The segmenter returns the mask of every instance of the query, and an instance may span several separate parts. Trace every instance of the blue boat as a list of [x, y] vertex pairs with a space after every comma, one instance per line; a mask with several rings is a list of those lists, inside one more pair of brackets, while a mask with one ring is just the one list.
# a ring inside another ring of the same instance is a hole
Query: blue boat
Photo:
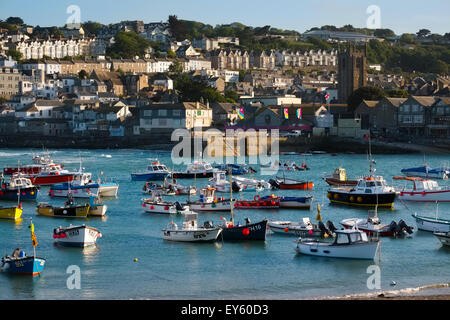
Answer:
[[220, 170], [220, 171], [224, 171], [228, 174], [230, 167], [233, 175], [239, 175], [248, 174], [249, 172], [249, 170], [243, 166], [238, 165], [234, 164], [224, 164], [220, 165], [217, 165], [213, 167], [216, 168]]
[[[45, 265], [46, 260], [43, 258], [32, 256], [27, 256], [23, 250], [18, 249], [17, 248], [13, 254], [13, 257], [8, 256], [2, 257], [2, 265], [1, 267], [4, 271], [15, 274], [28, 275], [36, 276], [40, 274], [43, 270]], [[17, 250], [18, 254], [14, 257], [14, 253], [16, 253]]]
[[[289, 197], [283, 196], [278, 198], [280, 198], [280, 208], [289, 208], [306, 209], [310, 209], [311, 204], [313, 200], [313, 196], [297, 197]], [[272, 196], [266, 196], [261, 198], [261, 200], [266, 200], [271, 199], [274, 197]]]
[[418, 167], [401, 169], [403, 170], [400, 171], [407, 176], [412, 177], [434, 178], [437, 179], [446, 179], [450, 177], [450, 168], [444, 168], [446, 167], [438, 168], [432, 168], [426, 165]]
[[135, 172], [131, 173], [131, 179], [134, 181], [162, 181], [167, 177], [170, 172], [165, 165], [161, 164], [158, 160], [153, 160], [148, 166], [146, 170], [139, 172]]
[[18, 201], [20, 198], [20, 201], [36, 200], [40, 189], [31, 183], [31, 180], [19, 174], [17, 174], [12, 176], [8, 182], [3, 179], [3, 176], [0, 176], [0, 200], [13, 201]]
[[38, 243], [34, 233], [34, 226], [31, 219], [30, 221], [31, 237], [34, 252], [33, 256], [28, 256], [24, 251], [19, 248], [15, 249], [11, 256], [7, 255], [2, 258], [2, 264], [0, 267], [3, 271], [14, 274], [23, 275], [30, 275], [35, 276], [40, 275], [44, 268], [46, 260], [43, 258], [36, 256], [36, 251], [35, 249]]

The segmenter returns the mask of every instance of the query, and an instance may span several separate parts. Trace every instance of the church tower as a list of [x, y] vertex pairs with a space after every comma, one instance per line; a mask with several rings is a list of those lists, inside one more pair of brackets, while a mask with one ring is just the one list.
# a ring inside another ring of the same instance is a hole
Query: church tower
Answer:
[[367, 69], [366, 65], [367, 61], [367, 46], [364, 50], [356, 49], [354, 45], [349, 45], [345, 51], [340, 51], [338, 55], [338, 99], [340, 103], [347, 103], [348, 98], [352, 92], [361, 87], [366, 86], [367, 82]]

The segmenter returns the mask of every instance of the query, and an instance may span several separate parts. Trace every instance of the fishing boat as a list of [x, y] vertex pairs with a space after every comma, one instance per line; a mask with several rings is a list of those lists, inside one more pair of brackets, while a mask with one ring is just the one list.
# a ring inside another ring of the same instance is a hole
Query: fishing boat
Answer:
[[301, 237], [297, 240], [296, 251], [302, 254], [316, 256], [336, 258], [363, 259], [375, 259], [375, 256], [380, 243], [379, 239], [369, 239], [366, 233], [357, 229], [346, 229], [342, 230], [335, 230], [336, 237], [335, 237], [333, 242], [322, 241], [314, 239], [302, 238]]
[[268, 225], [271, 231], [278, 233], [286, 234], [290, 235], [294, 235], [298, 237], [304, 237], [308, 236], [313, 237], [318, 237], [333, 236], [335, 228], [331, 221], [327, 221], [328, 227], [320, 220], [318, 224], [313, 224], [308, 217], [303, 217], [299, 222], [291, 221], [269, 221]]
[[44, 156], [35, 155], [32, 159], [33, 163], [29, 165], [15, 166], [7, 167], [3, 168], [3, 175], [12, 175], [16, 173], [20, 173], [26, 175], [36, 175], [40, 173], [44, 169], [51, 165], [56, 165], [62, 168], [62, 166], [54, 163], [48, 154]]
[[435, 216], [433, 217], [429, 217], [418, 215], [417, 214], [417, 213], [412, 214], [416, 221], [417, 227], [419, 230], [435, 232], [450, 232], [450, 220], [448, 219], [443, 219], [438, 217], [438, 203], [436, 203], [436, 207]]
[[242, 186], [235, 182], [231, 182], [226, 179], [224, 171], [219, 171], [214, 173], [212, 178], [208, 179], [217, 192], [222, 192], [229, 193], [231, 187], [233, 190], [233, 192], [238, 192], [242, 191]]
[[170, 172], [165, 165], [160, 163], [159, 160], [155, 159], [151, 159], [151, 162], [144, 171], [136, 172], [131, 173], [131, 179], [134, 181], [161, 181], [165, 179]]
[[405, 175], [411, 177], [420, 177], [430, 179], [448, 179], [450, 175], [450, 168], [448, 167], [432, 168], [425, 164], [422, 166], [411, 168], [407, 168], [401, 169], [401, 172]]
[[34, 225], [30, 218], [30, 224], [31, 236], [33, 248], [33, 256], [28, 256], [24, 251], [19, 248], [14, 250], [11, 256], [7, 255], [2, 258], [2, 264], [0, 268], [4, 271], [13, 274], [24, 275], [28, 275], [35, 276], [40, 275], [43, 270], [45, 265], [46, 259], [36, 256], [36, 247], [38, 243], [36, 237], [34, 233]]
[[379, 236], [383, 237], [392, 236], [401, 236], [413, 233], [413, 227], [408, 226], [402, 219], [397, 224], [394, 220], [388, 225], [382, 225], [377, 215], [377, 210], [368, 210], [368, 216], [366, 219], [358, 218], [352, 218], [344, 219], [339, 223], [347, 229], [351, 229], [356, 226], [359, 230], [366, 232], [370, 236]]
[[168, 225], [165, 229], [162, 230], [164, 240], [186, 242], [203, 242], [216, 241], [221, 232], [222, 232], [222, 228], [214, 226], [208, 221], [205, 222], [203, 226], [198, 226], [198, 213], [192, 212], [185, 215], [185, 220], [183, 223], [181, 228], [178, 228], [178, 225], [172, 221]]
[[270, 189], [272, 188], [271, 184], [263, 180], [254, 179], [241, 177], [237, 176], [239, 177], [232, 177], [232, 179], [233, 183], [237, 183], [241, 188], [241, 191], [246, 192], [256, 192], [261, 191], [265, 189]]
[[233, 176], [234, 175], [241, 175], [248, 174], [250, 170], [243, 166], [235, 164], [223, 164], [221, 165], [217, 165], [213, 167], [217, 169], [220, 171], [228, 172], [230, 168], [231, 168]]
[[189, 212], [189, 206], [183, 206], [178, 202], [169, 202], [162, 199], [161, 193], [157, 191], [152, 191], [152, 198], [143, 199], [142, 205], [147, 213], [158, 214], [185, 214]]
[[312, 181], [301, 181], [290, 179], [276, 177], [276, 179], [270, 179], [269, 182], [272, 186], [273, 189], [289, 190], [293, 189], [298, 190], [312, 190], [314, 185]]
[[162, 195], [193, 195], [197, 193], [197, 190], [195, 186], [185, 186], [175, 183], [168, 182], [164, 179], [164, 184], [160, 185], [152, 182], [146, 182], [143, 188], [144, 193], [149, 194], [153, 191], [157, 191], [161, 192]]
[[80, 172], [76, 174], [75, 173], [73, 181], [59, 184], [55, 184], [51, 186], [49, 192], [49, 196], [54, 197], [67, 197], [68, 193], [72, 193], [73, 198], [88, 198], [93, 196], [95, 197], [99, 196], [104, 197], [116, 197], [117, 195], [119, 186], [118, 183], [112, 182], [103, 182], [99, 177], [97, 182], [93, 182], [91, 173]]
[[99, 198], [100, 197], [90, 197], [89, 200], [89, 209], [88, 216], [94, 216], [98, 217], [105, 216], [107, 209], [107, 205], [103, 204]]
[[0, 219], [9, 219], [16, 220], [20, 219], [23, 211], [21, 204], [17, 205], [19, 206], [5, 207], [0, 206]]
[[409, 189], [405, 188], [397, 189], [398, 193], [398, 197], [400, 200], [422, 202], [450, 202], [450, 187], [443, 187], [439, 186], [437, 182], [433, 180], [416, 177], [403, 177], [397, 176], [392, 178], [395, 180], [400, 180], [409, 181], [413, 182], [413, 187]]
[[87, 218], [89, 212], [90, 206], [89, 204], [75, 204], [73, 200], [69, 195], [68, 199], [63, 206], [59, 207], [60, 206], [52, 206], [45, 202], [38, 203], [37, 210], [38, 214], [45, 216], [53, 217], [74, 218]]
[[185, 171], [175, 172], [172, 173], [172, 176], [177, 179], [180, 178], [209, 178], [213, 177], [214, 173], [220, 170], [216, 169], [218, 168], [213, 168], [210, 163], [203, 161], [195, 161], [192, 163], [187, 165], [187, 169]]
[[[248, 217], [245, 220], [245, 224], [243, 225], [239, 224], [235, 225], [233, 204], [230, 202], [230, 208], [231, 220], [229, 223], [225, 218], [221, 217], [222, 223], [221, 225], [222, 229], [222, 237], [223, 241], [265, 241], [267, 233], [267, 226], [268, 220], [264, 219], [258, 222], [252, 223]], [[230, 181], [234, 180], [233, 179], [231, 170], [229, 170]], [[234, 198], [233, 197], [233, 190], [230, 190], [230, 199]]]
[[255, 195], [253, 200], [236, 200], [235, 204], [234, 205], [235, 209], [278, 209], [280, 206], [280, 198], [276, 197], [268, 199], [261, 199], [259, 195]]
[[78, 226], [60, 227], [53, 229], [53, 237], [56, 243], [60, 245], [66, 246], [81, 247], [85, 247], [90, 246], [96, 244], [96, 240], [102, 237], [102, 235], [98, 229], [89, 226], [83, 225]]
[[450, 232], [433, 232], [434, 236], [444, 245], [446, 246], [450, 246]]
[[[280, 202], [280, 208], [289, 208], [306, 209], [310, 209], [311, 204], [313, 200], [313, 196], [299, 197], [295, 197], [281, 196], [280, 198], [279, 196]], [[272, 194], [271, 196], [267, 196], [260, 198], [263, 200], [275, 198]]]
[[0, 175], [0, 200], [17, 201], [19, 198], [24, 201], [32, 200], [36, 200], [39, 192], [39, 188], [34, 185], [31, 180], [27, 178], [22, 174], [18, 174], [16, 173], [10, 177], [9, 181], [6, 181], [3, 176], [3, 174]]
[[347, 179], [346, 170], [343, 168], [336, 168], [332, 174], [323, 176], [323, 180], [325, 180], [329, 185], [346, 186], [354, 186], [359, 182], [356, 180], [349, 180]]
[[199, 192], [199, 200], [191, 201], [189, 198], [186, 203], [190, 208], [192, 210], [198, 212], [205, 212], [230, 211], [230, 206], [235, 203], [236, 200], [225, 199], [224, 197], [215, 197], [215, 193], [216, 189], [212, 187], [202, 188]]

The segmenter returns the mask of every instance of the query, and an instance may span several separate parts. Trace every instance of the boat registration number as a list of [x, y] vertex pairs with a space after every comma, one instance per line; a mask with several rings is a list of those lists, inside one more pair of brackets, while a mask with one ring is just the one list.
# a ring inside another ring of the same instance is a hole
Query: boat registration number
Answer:
[[70, 237], [71, 236], [74, 236], [79, 235], [79, 230], [73, 230], [69, 232]]
[[22, 261], [15, 261], [15, 265], [17, 268], [24, 267], [24, 265]]
[[206, 237], [207, 234], [205, 233], [196, 233], [192, 236], [196, 239], [198, 239]]

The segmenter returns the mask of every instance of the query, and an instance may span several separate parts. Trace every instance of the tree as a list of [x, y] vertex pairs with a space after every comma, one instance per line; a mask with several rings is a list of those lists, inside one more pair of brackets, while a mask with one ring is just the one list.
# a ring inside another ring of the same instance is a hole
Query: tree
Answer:
[[418, 38], [425, 38], [432, 33], [431, 32], [431, 31], [427, 29], [420, 29], [416, 34]]
[[376, 29], [374, 32], [374, 36], [382, 38], [394, 37], [395, 35], [394, 31], [393, 31], [390, 29]]
[[169, 27], [173, 37], [178, 41], [182, 41], [186, 39], [187, 37], [187, 29], [183, 21], [179, 20], [176, 15], [170, 15], [168, 19]]
[[83, 29], [89, 34], [87, 35], [98, 35], [98, 31], [103, 27], [103, 24], [97, 22], [89, 21], [82, 24]]
[[382, 88], [371, 86], [367, 86], [365, 87], [361, 87], [354, 91], [349, 97], [347, 101], [349, 111], [353, 113], [363, 100], [378, 100], [382, 99], [385, 95], [385, 93]]
[[177, 57], [175, 52], [174, 51], [169, 49], [168, 52], [167, 56], [168, 58], [172, 58], [173, 59]]
[[22, 53], [20, 51], [13, 49], [11, 49], [6, 52], [7, 57], [8, 56], [11, 56], [12, 59], [19, 62], [22, 58]]
[[78, 73], [78, 76], [80, 80], [86, 79], [90, 76], [89, 75], [84, 69], [82, 70]]
[[6, 23], [16, 25], [23, 25], [24, 23], [24, 21], [19, 17], [9, 17], [8, 19], [7, 17]]
[[406, 90], [398, 89], [391, 89], [386, 91], [386, 95], [389, 97], [396, 98], [407, 98], [409, 95], [407, 91]]
[[225, 90], [224, 94], [225, 98], [226, 98], [233, 101], [234, 102], [236, 102], [239, 98], [239, 97], [236, 91], [232, 90]]
[[136, 56], [143, 56], [150, 43], [145, 39], [140, 36], [134, 31], [127, 31], [129, 32], [119, 31], [115, 37], [115, 41], [114, 45], [107, 49], [107, 54], [114, 58], [120, 58], [120, 57], [128, 59], [132, 58]]
[[410, 34], [405, 33], [401, 35], [400, 40], [401, 43], [410, 44], [414, 44], [415, 42], [415, 41], [412, 35]]
[[179, 61], [174, 61], [169, 67], [169, 72], [174, 74], [177, 75], [181, 74], [183, 71], [183, 67], [181, 62]]

